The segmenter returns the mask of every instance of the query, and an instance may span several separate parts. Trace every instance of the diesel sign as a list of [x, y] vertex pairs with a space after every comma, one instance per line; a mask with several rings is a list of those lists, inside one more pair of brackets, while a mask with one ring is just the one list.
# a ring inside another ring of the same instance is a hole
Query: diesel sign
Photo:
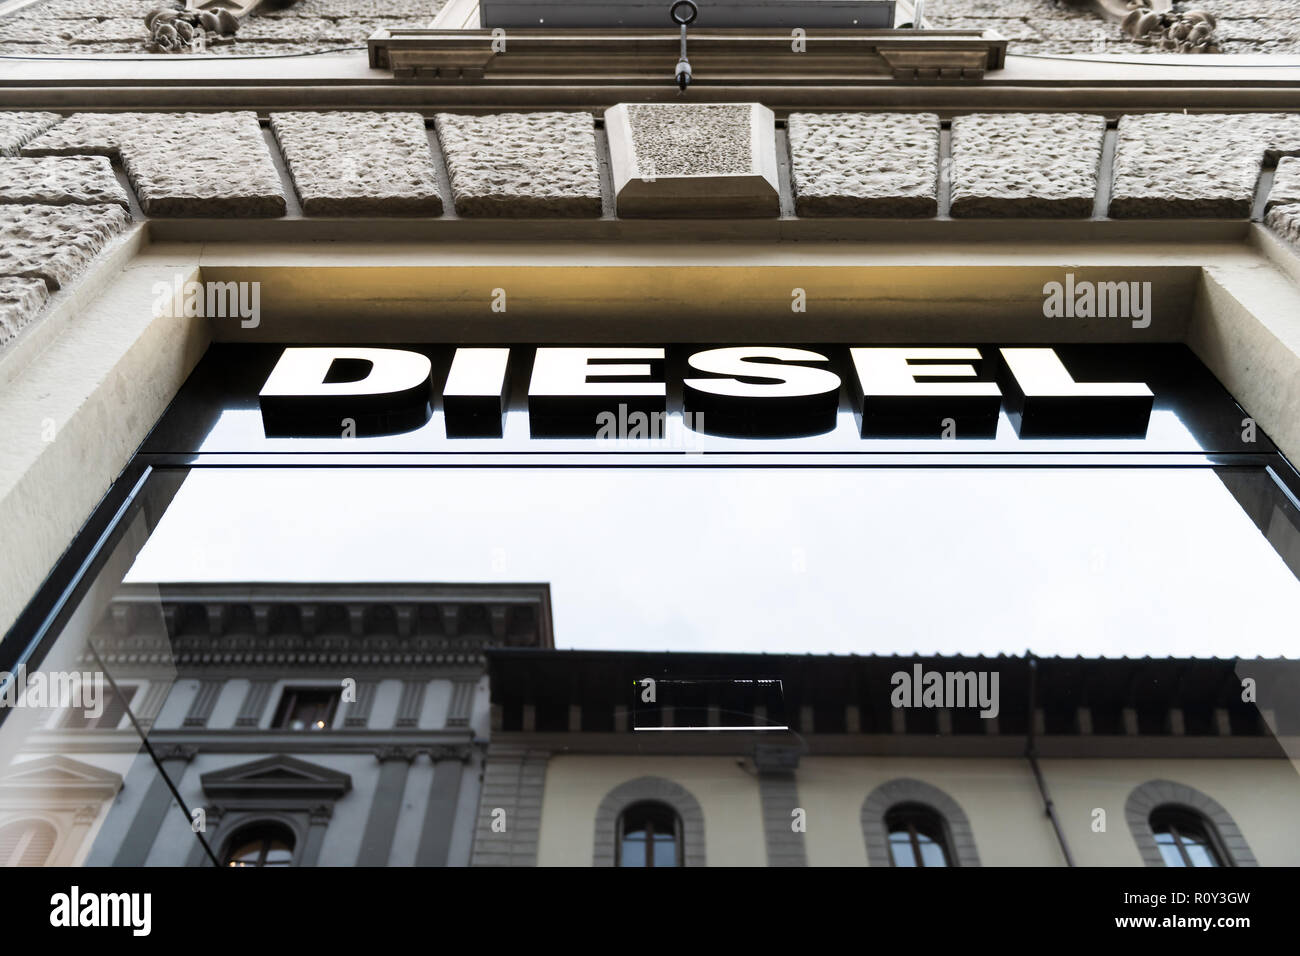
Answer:
[[[686, 413], [688, 426], [719, 436], [790, 437], [819, 434], [833, 428], [845, 393], [864, 437], [991, 437], [1004, 410], [1021, 437], [1145, 434], [1154, 394], [1144, 382], [1077, 380], [1054, 349], [1045, 347], [851, 347], [841, 350], [756, 346], [692, 350], [678, 373], [671, 375], [665, 347], [455, 348], [441, 390], [447, 436], [452, 437], [501, 437], [513, 367], [526, 362], [529, 433], [534, 437], [596, 437], [602, 417], [617, 408], [651, 417], [665, 415], [671, 402]], [[293, 347], [285, 349], [258, 394], [267, 435], [300, 435], [393, 434], [421, 427], [430, 419], [436, 390], [431, 360], [422, 352], [399, 348]]]

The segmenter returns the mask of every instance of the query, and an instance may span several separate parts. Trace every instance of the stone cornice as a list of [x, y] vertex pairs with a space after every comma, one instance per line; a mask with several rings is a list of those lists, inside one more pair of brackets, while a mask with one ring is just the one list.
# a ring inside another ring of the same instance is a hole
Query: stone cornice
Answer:
[[[1005, 63], [1007, 40], [993, 32], [974, 30], [809, 30], [804, 50], [795, 50], [790, 31], [781, 29], [691, 30], [690, 58], [697, 83], [733, 86], [816, 83], [845, 87], [881, 76], [903, 81], [976, 81]], [[672, 86], [672, 71], [679, 54], [680, 36], [670, 30], [575, 30], [513, 29], [507, 32], [504, 51], [494, 50], [493, 30], [379, 30], [367, 41], [372, 68], [390, 70], [397, 79], [419, 82], [523, 85], [604, 83], [615, 79], [622, 84]]]
[[[678, 102], [683, 100], [668, 72], [651, 82], [619, 76], [568, 83], [552, 79], [546, 83], [466, 82], [413, 82], [396, 79], [391, 70], [371, 67], [360, 53], [289, 59], [155, 56], [147, 60], [105, 58], [91, 62], [40, 58], [6, 61], [0, 71], [0, 87], [8, 110], [101, 110], [256, 110], [262, 113], [309, 109], [383, 109], [421, 112], [427, 116], [441, 110], [482, 111], [590, 108], [602, 110], [618, 102]], [[906, 109], [921, 110], [1054, 109], [1131, 111], [1149, 109], [1294, 109], [1300, 102], [1299, 57], [1290, 55], [1240, 55], [1190, 56], [1135, 52], [1129, 58], [1112, 53], [1103, 58], [1052, 58], [1008, 56], [1003, 67], [980, 82], [965, 80], [902, 83], [885, 71], [846, 83], [833, 79], [797, 81], [772, 73], [740, 82], [700, 78], [690, 87], [689, 102], [761, 101], [779, 116], [799, 109]]]
[[[403, 730], [393, 728], [292, 733], [240, 728], [222, 729], [199, 728], [194, 730], [165, 730], [151, 732], [150, 741], [161, 759], [183, 759], [181, 751], [199, 753], [257, 753], [280, 752], [300, 754], [327, 753], [370, 754], [382, 760], [384, 755], [400, 757], [428, 754], [431, 760], [468, 759], [474, 739], [470, 729]], [[87, 753], [118, 753], [139, 751], [139, 738], [131, 731], [89, 731], [74, 736], [65, 731], [39, 731], [30, 736], [25, 749], [30, 752]]]
[[553, 647], [548, 584], [475, 585], [471, 584], [309, 586], [271, 583], [267, 584], [126, 586], [115, 596], [99, 625], [96, 642], [105, 663], [150, 665], [171, 662], [180, 667], [322, 666], [480, 668], [485, 644]]
[[[1055, 735], [1034, 738], [1039, 758], [1156, 759], [1231, 758], [1286, 759], [1300, 743], [1296, 736], [1206, 737], [1142, 735], [1130, 736], [1100, 735], [1075, 736]], [[611, 733], [532, 733], [496, 731], [489, 746], [489, 760], [501, 752], [529, 751], [586, 754], [664, 755], [669, 756], [712, 755], [754, 757], [756, 734], [724, 732], [691, 734]], [[1021, 758], [1025, 752], [1023, 735], [979, 735], [812, 734], [802, 738], [807, 748], [801, 757], [836, 757], [889, 756], [986, 758]]]

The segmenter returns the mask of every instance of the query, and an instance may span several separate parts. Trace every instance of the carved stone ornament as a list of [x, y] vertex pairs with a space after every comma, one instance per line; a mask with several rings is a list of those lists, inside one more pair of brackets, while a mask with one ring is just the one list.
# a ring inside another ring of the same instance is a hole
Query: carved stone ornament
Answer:
[[1136, 40], [1146, 40], [1164, 51], [1181, 53], [1212, 54], [1220, 52], [1213, 33], [1217, 20], [1210, 14], [1196, 9], [1179, 13], [1155, 11], [1149, 4], [1149, 0], [1129, 0], [1129, 10], [1120, 24], [1123, 31]]
[[1168, 52], [1200, 54], [1214, 54], [1220, 52], [1213, 32], [1217, 22], [1212, 15], [1200, 10], [1173, 12], [1171, 0], [1083, 0], [1079, 5], [1086, 6], [1103, 19], [1119, 23], [1123, 32], [1132, 39]]
[[162, 53], [203, 53], [208, 45], [233, 43], [241, 20], [263, 6], [272, 7], [286, 7], [294, 0], [190, 0], [186, 3], [176, 2], [150, 10], [144, 19], [149, 35], [148, 46], [151, 51]]

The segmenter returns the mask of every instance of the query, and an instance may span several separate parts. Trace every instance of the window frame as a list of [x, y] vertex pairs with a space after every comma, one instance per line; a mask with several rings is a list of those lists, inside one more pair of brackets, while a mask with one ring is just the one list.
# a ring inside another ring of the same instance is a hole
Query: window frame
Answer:
[[[929, 805], [914, 801], [893, 804], [884, 814], [884, 825], [891, 866], [899, 866], [894, 854], [893, 834], [906, 831], [914, 860], [913, 866], [919, 868], [934, 868], [924, 862], [919, 836], [924, 835], [934, 844], [938, 846], [943, 858], [943, 868], [954, 866], [949, 829], [943, 814]], [[935, 834], [927, 833], [916, 824], [922, 819], [935, 830]], [[894, 823], [904, 823], [904, 830], [896, 829]]]
[[[127, 716], [131, 706], [143, 686], [143, 682], [131, 683], [115, 683], [105, 685], [106, 694], [103, 710], [99, 717], [90, 719], [80, 725], [75, 723], [82, 708], [77, 707], [63, 708], [55, 723], [57, 729], [76, 732], [95, 730], [117, 730]], [[116, 701], [120, 696], [122, 700], [122, 708], [115, 721], [111, 726], [103, 723], [104, 718], [109, 712], [109, 701]]]
[[[241, 822], [225, 841], [220, 858], [222, 868], [243, 868], [246, 864], [236, 865], [232, 860], [232, 854], [239, 846], [252, 842], [256, 838], [260, 838], [261, 846], [257, 861], [252, 868], [267, 868], [266, 860], [274, 840], [287, 843], [290, 859], [283, 867], [292, 867], [297, 865], [299, 840], [293, 829], [277, 819], [262, 818]], [[271, 868], [282, 868], [278, 863]]]
[[[296, 733], [301, 732], [321, 732], [333, 729], [341, 700], [341, 689], [313, 684], [287, 685], [282, 688], [272, 721], [270, 729]], [[310, 726], [297, 730], [286, 724], [299, 695], [320, 694], [329, 696], [329, 703], [324, 727], [314, 728]]]
[[[1204, 839], [1204, 843], [1217, 868], [1232, 866], [1231, 860], [1213, 823], [1208, 817], [1192, 808], [1170, 802], [1155, 807], [1148, 816], [1148, 825], [1159, 849], [1162, 845], [1158, 838], [1161, 832], [1170, 832], [1173, 836], [1173, 844], [1177, 849], [1184, 868], [1206, 868], [1193, 863], [1183, 839], [1183, 835], [1198, 835]], [[1167, 826], [1167, 830], [1158, 829], [1159, 824]], [[1171, 867], [1166, 859], [1165, 866]]]
[[[628, 815], [635, 812], [650, 810], [667, 816], [672, 822], [674, 857], [673, 867], [684, 867], [684, 828], [680, 814], [669, 804], [658, 800], [640, 800], [626, 806], [619, 814], [616, 822], [615, 847], [615, 867], [623, 867], [623, 847], [628, 832], [626, 828]], [[645, 863], [643, 868], [655, 868], [654, 837], [656, 833], [651, 819], [644, 831], [646, 835]]]

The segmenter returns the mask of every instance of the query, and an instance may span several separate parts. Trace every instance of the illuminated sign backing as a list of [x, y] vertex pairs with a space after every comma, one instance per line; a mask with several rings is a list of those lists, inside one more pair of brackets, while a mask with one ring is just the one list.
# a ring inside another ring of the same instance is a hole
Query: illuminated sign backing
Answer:
[[526, 399], [532, 437], [597, 437], [612, 414], [622, 419], [662, 420], [668, 411], [670, 389], [679, 395], [687, 427], [705, 434], [734, 437], [792, 437], [820, 434], [832, 429], [846, 390], [864, 437], [993, 437], [1000, 413], [1005, 412], [1021, 438], [1102, 435], [1141, 437], [1146, 432], [1155, 395], [1145, 382], [1080, 380], [1052, 347], [848, 347], [850, 375], [842, 376], [828, 350], [772, 346], [702, 348], [687, 355], [685, 372], [670, 381], [664, 347], [456, 347], [439, 395], [428, 355], [408, 348], [285, 347], [257, 396], [267, 436], [321, 436], [354, 434], [396, 434], [423, 426], [440, 396], [449, 438], [501, 436], [513, 370], [531, 360]]

